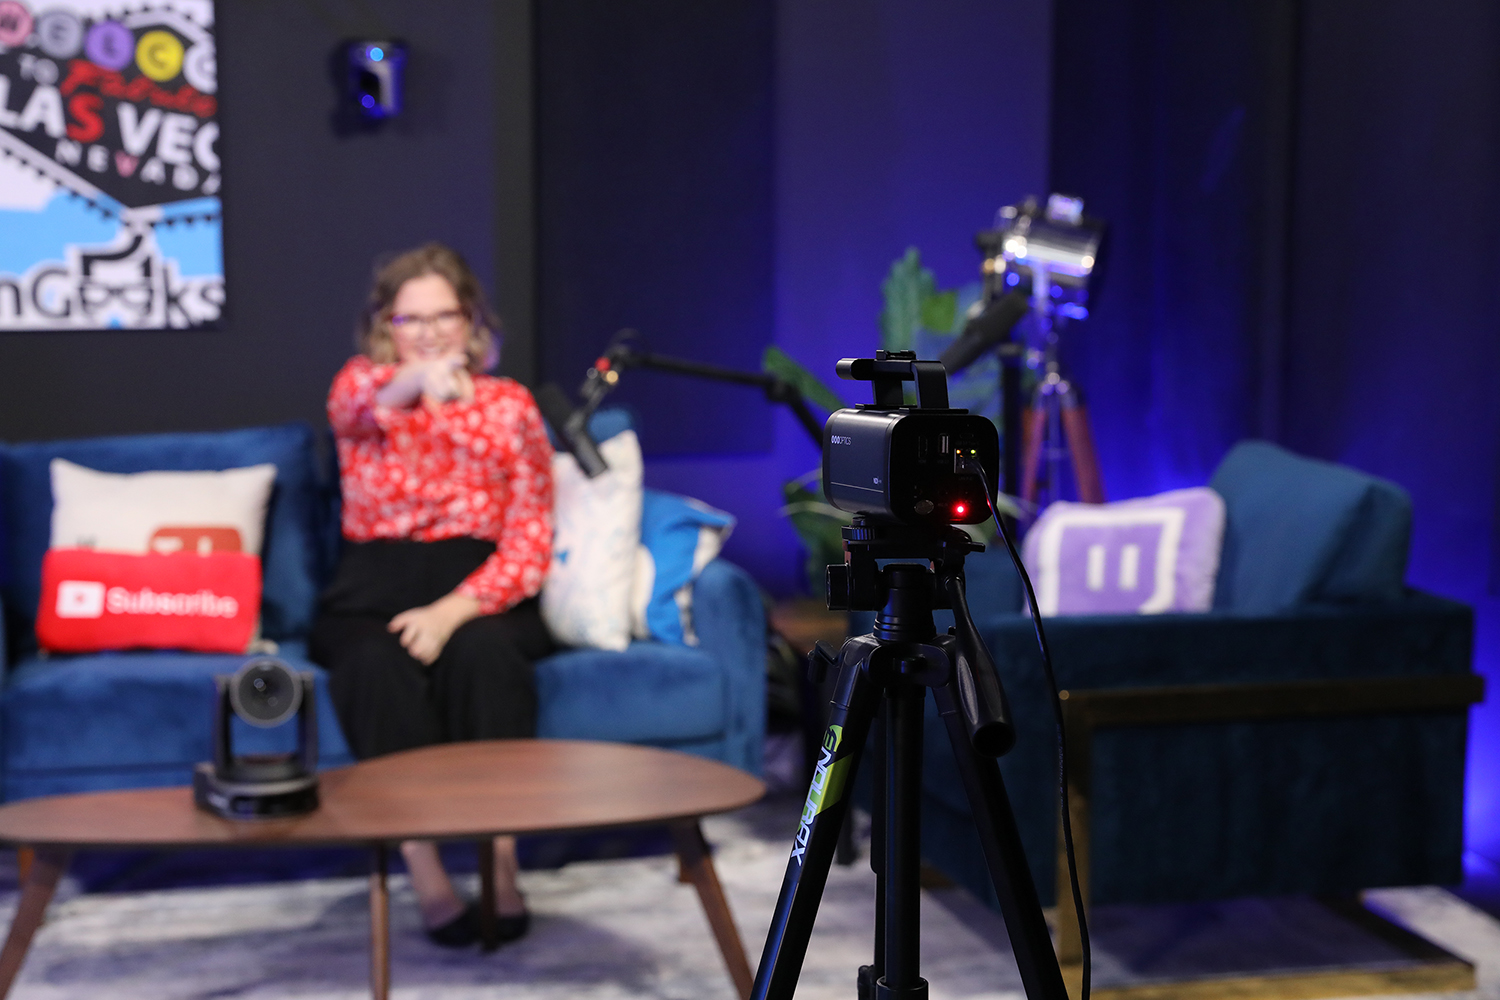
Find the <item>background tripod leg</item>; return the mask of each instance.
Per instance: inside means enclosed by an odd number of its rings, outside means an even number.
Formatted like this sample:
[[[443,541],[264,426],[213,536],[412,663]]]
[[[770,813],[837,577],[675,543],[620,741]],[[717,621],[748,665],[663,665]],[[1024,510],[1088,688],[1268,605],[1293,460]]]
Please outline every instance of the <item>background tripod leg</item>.
[[[1062,400],[1061,420],[1072,459],[1075,481],[1080,501],[1088,503],[1105,503],[1105,498],[1102,477],[1088,419],[1086,406],[1078,399],[1076,390],[1071,388]]]
[[[979,755],[970,742],[967,723],[956,702],[955,679],[933,690],[939,712],[944,722],[978,830],[981,843],[1027,997],[1031,1000],[1069,1000],[997,762]]]
[[[1024,414],[1022,421],[1022,443],[1020,496],[1025,500],[1035,502],[1038,492],[1038,475],[1042,452],[1043,442],[1048,420],[1045,400],[1039,392]]]
[[[844,819],[849,807],[849,791],[881,691],[870,679],[866,667],[871,646],[861,646],[853,639],[844,650],[857,649],[862,653],[847,660],[841,655],[837,686],[830,708],[828,725],[751,995],[754,1000],[792,1000]]]

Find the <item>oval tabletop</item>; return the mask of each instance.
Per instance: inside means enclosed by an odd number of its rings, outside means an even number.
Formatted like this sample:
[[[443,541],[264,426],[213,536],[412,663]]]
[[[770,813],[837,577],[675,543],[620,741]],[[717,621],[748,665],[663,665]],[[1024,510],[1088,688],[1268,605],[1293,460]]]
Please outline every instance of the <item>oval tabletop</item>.
[[[26,800],[0,806],[0,844],[62,847],[143,847],[320,845],[386,842],[410,839],[458,839],[661,823],[734,810],[760,799],[766,787],[760,780],[729,765],[674,751],[623,744],[561,740],[508,740],[444,744],[388,755],[320,774],[320,808],[304,816],[260,820],[226,820],[195,807],[189,787],[97,792]]]

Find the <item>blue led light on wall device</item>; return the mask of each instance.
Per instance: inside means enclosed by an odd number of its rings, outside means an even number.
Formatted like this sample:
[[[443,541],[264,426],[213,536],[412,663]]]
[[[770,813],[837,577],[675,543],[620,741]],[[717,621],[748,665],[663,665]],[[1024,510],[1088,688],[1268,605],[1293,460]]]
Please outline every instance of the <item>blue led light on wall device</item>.
[[[346,42],[344,49],[346,95],[350,103],[362,118],[377,121],[393,117],[401,112],[404,102],[404,72],[407,55],[407,46],[399,40],[365,40]]]

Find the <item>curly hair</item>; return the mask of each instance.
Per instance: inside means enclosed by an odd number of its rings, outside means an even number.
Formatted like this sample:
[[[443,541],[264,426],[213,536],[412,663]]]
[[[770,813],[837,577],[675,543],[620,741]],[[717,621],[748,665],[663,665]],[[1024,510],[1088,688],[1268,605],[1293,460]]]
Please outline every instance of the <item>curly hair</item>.
[[[392,257],[377,259],[372,285],[357,327],[356,341],[358,349],[377,363],[392,363],[398,359],[390,322],[394,300],[406,281],[429,275],[438,275],[449,282],[470,322],[470,333],[465,346],[469,372],[478,373],[491,369],[498,361],[501,327],[476,276],[460,254],[444,244],[432,242]]]

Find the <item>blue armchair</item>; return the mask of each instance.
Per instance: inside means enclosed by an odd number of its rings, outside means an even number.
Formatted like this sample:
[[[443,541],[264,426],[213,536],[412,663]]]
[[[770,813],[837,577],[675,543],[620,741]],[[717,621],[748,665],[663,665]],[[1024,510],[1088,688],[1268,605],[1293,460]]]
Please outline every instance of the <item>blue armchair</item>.
[[[1088,895],[1097,903],[1153,903],[1301,893],[1339,895],[1378,886],[1460,882],[1467,707],[1482,697],[1482,682],[1471,669],[1472,611],[1466,606],[1409,589],[1403,583],[1411,521],[1410,501],[1398,487],[1353,470],[1302,458],[1261,442],[1238,445],[1224,460],[1210,484],[1225,498],[1228,522],[1213,611],[1201,614],[1048,618],[1046,625],[1065,702],[1074,772],[1072,792]],[[1030,623],[1020,614],[1020,587],[1002,552],[991,551],[971,560],[969,591],[976,620],[1002,674],[1021,736],[1002,766],[1038,890],[1050,902],[1059,883],[1055,738],[1051,708]],[[994,900],[946,736],[934,715],[928,727],[924,771],[923,853],[929,861],[983,898]]]
[[[209,719],[214,674],[235,671],[246,657],[176,652],[127,652],[51,657],[38,653],[32,628],[40,593],[40,566],[50,538],[51,497],[49,462],[56,456],[105,472],[222,469],[271,462],[278,466],[263,549],[262,633],[294,667],[317,673],[321,764],[327,767],[351,762],[319,669],[306,661],[305,642],[317,594],[337,551],[336,491],[319,470],[315,434],[303,424],[241,430],[0,445],[0,602],[3,606],[0,664],[6,666],[0,697],[0,798],[7,800],[87,790],[188,783],[194,763],[210,758]],[[538,663],[539,736],[622,741],[677,748],[760,773],[764,722],[764,611],[756,587],[746,573],[722,559],[707,566],[695,586],[694,621],[701,645],[689,647],[639,641],[624,651],[566,650]],[[237,748],[263,752],[287,748],[291,732],[245,728],[236,730]]]

